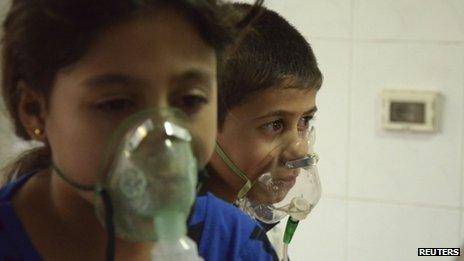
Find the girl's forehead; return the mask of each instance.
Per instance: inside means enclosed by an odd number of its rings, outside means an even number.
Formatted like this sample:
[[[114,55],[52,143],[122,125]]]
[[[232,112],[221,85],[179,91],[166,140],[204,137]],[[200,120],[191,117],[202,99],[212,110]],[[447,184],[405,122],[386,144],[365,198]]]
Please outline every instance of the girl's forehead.
[[[173,10],[166,9],[158,12],[152,15],[147,15],[109,28],[100,35],[81,60],[85,61],[89,60],[100,65],[106,65],[109,63],[114,63],[123,66],[129,62],[137,61],[139,63],[143,63],[164,62],[181,57],[186,63],[190,60],[200,59],[215,53],[214,49],[204,41],[198,31],[192,23],[183,16],[177,13]]]
[[[73,81],[96,83],[102,85],[109,83],[115,85],[121,85],[135,82],[147,86],[158,84],[167,84],[171,82],[183,82],[194,79],[200,79],[205,82],[215,79],[216,71],[216,55],[214,49],[205,43],[193,26],[182,16],[170,13],[159,12],[156,16],[137,19],[110,29],[103,33],[78,62],[57,76],[74,77]],[[162,15],[171,17],[168,22],[164,23],[165,19],[159,19]]]

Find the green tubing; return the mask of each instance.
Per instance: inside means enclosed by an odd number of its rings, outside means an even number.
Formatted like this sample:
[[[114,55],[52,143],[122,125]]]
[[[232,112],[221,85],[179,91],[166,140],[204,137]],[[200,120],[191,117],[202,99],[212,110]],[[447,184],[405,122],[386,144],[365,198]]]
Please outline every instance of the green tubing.
[[[293,220],[290,216],[287,221],[283,241],[285,244],[289,244],[290,243],[295,232],[299,222],[298,220]]]

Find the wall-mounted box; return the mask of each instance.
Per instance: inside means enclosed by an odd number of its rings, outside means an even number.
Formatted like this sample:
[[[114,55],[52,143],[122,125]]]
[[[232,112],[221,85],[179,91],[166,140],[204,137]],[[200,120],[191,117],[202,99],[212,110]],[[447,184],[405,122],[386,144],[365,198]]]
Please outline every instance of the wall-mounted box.
[[[414,131],[421,132],[434,132],[438,130],[439,102],[440,95],[438,92],[428,91],[395,90],[384,90],[381,95],[381,125],[383,129],[392,130]]]

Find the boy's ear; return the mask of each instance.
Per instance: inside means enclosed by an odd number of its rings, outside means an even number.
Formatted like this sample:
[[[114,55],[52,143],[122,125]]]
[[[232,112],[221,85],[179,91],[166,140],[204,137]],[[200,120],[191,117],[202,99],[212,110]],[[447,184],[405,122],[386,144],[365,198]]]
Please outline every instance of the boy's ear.
[[[32,139],[45,142],[46,140],[45,126],[46,104],[46,99],[42,94],[38,93],[30,88],[28,84],[21,80],[18,84],[19,93],[18,114],[22,125],[31,138]]]

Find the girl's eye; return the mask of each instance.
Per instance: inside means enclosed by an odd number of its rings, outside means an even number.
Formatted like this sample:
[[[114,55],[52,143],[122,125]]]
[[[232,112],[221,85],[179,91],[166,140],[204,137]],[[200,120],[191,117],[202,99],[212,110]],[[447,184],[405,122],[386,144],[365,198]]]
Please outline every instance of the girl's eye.
[[[282,120],[275,120],[277,121],[270,122],[265,124],[261,126],[261,128],[264,133],[265,134],[271,136],[280,133],[283,129],[284,125]]]
[[[304,131],[308,129],[310,125],[311,120],[313,120],[313,116],[304,116],[299,119],[298,125],[297,127],[299,131]]]
[[[194,113],[201,109],[201,107],[209,103],[208,99],[202,96],[198,95],[185,95],[181,97],[181,99],[180,103],[178,106],[186,112],[189,113]]]
[[[135,104],[132,100],[126,99],[111,99],[113,100],[109,100],[97,103],[96,106],[97,109],[107,113],[121,113],[126,112],[133,108]]]

